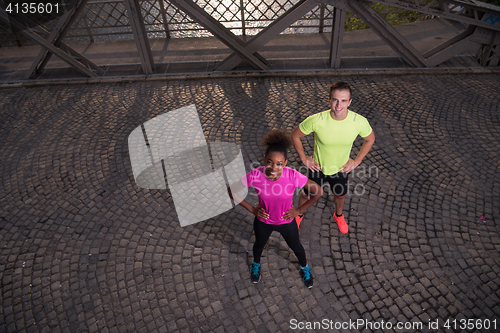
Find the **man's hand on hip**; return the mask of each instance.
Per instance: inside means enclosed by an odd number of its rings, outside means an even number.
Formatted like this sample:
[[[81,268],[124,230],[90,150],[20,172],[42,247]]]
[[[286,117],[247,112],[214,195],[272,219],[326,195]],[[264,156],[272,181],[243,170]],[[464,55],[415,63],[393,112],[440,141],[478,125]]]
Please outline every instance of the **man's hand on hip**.
[[[318,163],[314,161],[312,156],[308,156],[310,157],[306,157],[306,158],[303,162],[310,170],[315,171],[321,171],[321,167]]]
[[[356,163],[353,159],[349,158],[348,162],[341,167],[340,170],[340,171],[344,173],[348,173],[356,168],[359,164]]]

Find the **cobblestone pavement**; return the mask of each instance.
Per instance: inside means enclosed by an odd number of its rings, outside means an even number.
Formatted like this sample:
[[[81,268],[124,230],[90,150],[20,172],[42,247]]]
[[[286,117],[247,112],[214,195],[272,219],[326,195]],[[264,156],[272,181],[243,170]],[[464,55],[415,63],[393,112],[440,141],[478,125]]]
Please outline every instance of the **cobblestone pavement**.
[[[500,332],[500,169],[500,76],[491,74],[465,75],[350,76],[237,78],[80,85],[58,85],[0,89],[1,162],[0,207],[0,332],[290,332],[320,324],[324,331],[365,332]],[[161,114],[193,103],[197,106],[206,140],[236,143],[241,148],[247,170],[261,162],[263,151],[258,142],[271,127],[293,128],[307,116],[326,109],[328,84],[341,79],[351,82],[356,90],[351,108],[369,118],[378,139],[362,165],[354,173],[345,207],[350,232],[343,236],[331,219],[333,200],[325,194],[307,213],[299,232],[316,280],[313,289],[305,289],[299,275],[298,262],[281,237],[274,233],[263,254],[262,281],[254,286],[249,280],[249,268],[253,241],[252,216],[240,206],[206,221],[181,228],[168,190],[144,190],[134,183],[127,143],[128,135],[140,124]],[[301,168],[296,152],[292,150],[289,165]],[[312,136],[304,144],[307,153],[312,153]],[[353,155],[362,143],[356,141]]]

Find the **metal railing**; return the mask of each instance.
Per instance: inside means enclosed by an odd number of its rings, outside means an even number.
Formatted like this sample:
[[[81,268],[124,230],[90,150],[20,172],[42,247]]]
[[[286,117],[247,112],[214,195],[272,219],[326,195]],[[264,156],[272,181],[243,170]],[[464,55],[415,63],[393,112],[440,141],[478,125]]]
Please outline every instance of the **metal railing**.
[[[297,0],[265,0],[258,2],[254,0],[194,0],[198,5],[236,35],[250,36],[255,35],[289,9],[294,6]],[[65,42],[114,40],[119,39],[134,39],[123,0],[110,0],[108,1],[89,1],[65,38]],[[209,37],[210,33],[169,2],[161,0],[146,0],[141,2],[142,14],[149,38],[164,38]],[[281,33],[287,34],[300,33],[319,33],[330,32],[333,18],[333,5],[320,4]],[[413,21],[425,19],[426,15],[420,13],[385,5],[376,4],[372,7],[388,21],[395,20]],[[29,40],[4,25],[0,25],[0,46],[26,45],[33,44]],[[347,12],[345,30],[368,28],[362,21],[353,14]]]

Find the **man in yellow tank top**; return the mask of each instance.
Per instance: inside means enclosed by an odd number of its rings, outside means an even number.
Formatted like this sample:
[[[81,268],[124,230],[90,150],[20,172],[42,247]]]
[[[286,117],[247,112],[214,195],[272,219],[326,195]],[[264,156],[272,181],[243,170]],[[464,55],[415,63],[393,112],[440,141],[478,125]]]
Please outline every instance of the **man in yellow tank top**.
[[[347,82],[337,82],[330,86],[329,104],[331,109],[308,117],[292,131],[292,137],[295,148],[302,161],[308,168],[308,178],[314,181],[321,186],[328,182],[334,195],[335,211],[333,218],[338,225],[342,233],[348,233],[348,226],[342,213],[346,195],[348,190],[348,174],[359,165],[371,148],[375,140],[375,135],[366,118],[348,109],[352,101],[351,94],[353,89]],[[302,145],[301,138],[314,132],[314,151],[313,156],[306,156]],[[365,140],[354,160],[350,158],[352,144],[358,135]],[[307,200],[307,195],[302,191],[299,200],[299,205]],[[297,221],[299,224],[303,217],[297,217]]]

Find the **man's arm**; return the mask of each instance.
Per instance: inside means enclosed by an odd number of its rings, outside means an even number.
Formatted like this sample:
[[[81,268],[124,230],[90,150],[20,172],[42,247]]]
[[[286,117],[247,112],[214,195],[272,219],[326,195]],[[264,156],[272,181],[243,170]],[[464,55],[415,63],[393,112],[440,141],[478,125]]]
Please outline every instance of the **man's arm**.
[[[321,169],[320,165],[313,160],[312,156],[307,157],[305,154],[301,140],[302,136],[303,137],[307,135],[303,133],[298,126],[292,131],[291,135],[294,147],[298,154],[301,160],[307,167],[313,171],[320,171]]]
[[[347,173],[351,171],[357,167],[362,161],[372,147],[375,141],[375,135],[373,129],[372,131],[368,136],[364,137],[363,136],[364,141],[363,145],[362,145],[358,154],[354,160],[350,158],[346,164],[340,168],[340,171]]]

